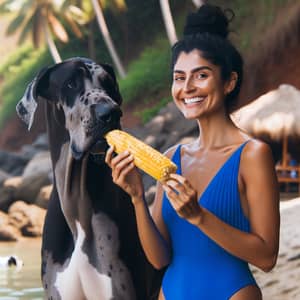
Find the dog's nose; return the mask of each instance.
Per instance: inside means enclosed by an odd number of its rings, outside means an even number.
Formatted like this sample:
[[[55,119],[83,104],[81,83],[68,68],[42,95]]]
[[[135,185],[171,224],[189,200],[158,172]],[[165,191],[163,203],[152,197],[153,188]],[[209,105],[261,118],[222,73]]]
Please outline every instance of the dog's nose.
[[[91,111],[96,120],[101,122],[104,123],[109,123],[119,121],[119,120],[122,115],[122,114],[121,110],[119,106],[113,103],[107,102],[102,102],[104,103],[97,104],[93,104],[91,107]]]

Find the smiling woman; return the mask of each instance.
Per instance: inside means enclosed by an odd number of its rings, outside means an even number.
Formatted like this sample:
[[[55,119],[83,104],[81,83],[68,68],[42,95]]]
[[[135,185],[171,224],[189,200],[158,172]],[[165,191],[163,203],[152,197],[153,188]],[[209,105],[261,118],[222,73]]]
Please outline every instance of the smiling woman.
[[[106,160],[111,167],[114,182],[121,186],[131,196],[135,209],[140,239],[148,259],[157,269],[167,267],[163,280],[159,300],[208,300],[262,300],[261,292],[247,264],[252,264],[266,272],[273,268],[277,259],[279,239],[279,195],[274,164],[270,148],[264,143],[255,139],[235,126],[229,116],[239,93],[243,76],[243,62],[239,53],[227,38],[233,13],[211,5],[203,5],[198,11],[188,16],[183,37],[172,47],[172,70],[173,74],[172,95],[175,103],[186,119],[198,121],[199,138],[190,144],[176,145],[167,151],[166,155],[177,165],[177,174],[171,174],[169,180],[158,184],[151,217],[144,200],[144,190],[141,178],[134,165],[134,158],[128,151],[112,157],[112,148],[107,154]]]

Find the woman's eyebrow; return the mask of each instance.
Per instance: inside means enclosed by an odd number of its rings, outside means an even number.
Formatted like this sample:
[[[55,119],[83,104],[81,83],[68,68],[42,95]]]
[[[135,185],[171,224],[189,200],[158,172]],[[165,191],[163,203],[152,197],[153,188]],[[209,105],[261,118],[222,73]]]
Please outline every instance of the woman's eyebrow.
[[[205,69],[208,70],[212,71],[212,69],[210,67],[206,66],[200,66],[202,67],[197,67],[191,70],[191,73],[195,73]],[[186,72],[182,70],[175,69],[173,72],[176,73],[185,74]]]

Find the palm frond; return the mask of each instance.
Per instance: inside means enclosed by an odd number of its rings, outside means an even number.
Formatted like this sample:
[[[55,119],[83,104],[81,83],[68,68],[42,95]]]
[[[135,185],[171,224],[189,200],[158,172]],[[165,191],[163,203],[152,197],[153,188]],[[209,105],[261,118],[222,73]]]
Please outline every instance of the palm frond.
[[[79,27],[76,22],[74,22],[73,18],[69,16],[66,13],[65,18],[71,28],[73,32],[78,38],[82,38],[83,35]]]
[[[22,14],[19,14],[13,19],[7,28],[6,33],[7,36],[14,34],[22,25],[25,19],[26,15]]]
[[[68,40],[68,35],[66,31],[60,21],[50,12],[48,12],[48,21],[51,28],[56,37],[60,40],[65,43],[67,43],[69,39]]]
[[[33,25],[33,18],[31,17],[26,23],[23,27],[18,40],[18,44],[21,45],[22,45],[30,33],[31,29],[32,31]]]

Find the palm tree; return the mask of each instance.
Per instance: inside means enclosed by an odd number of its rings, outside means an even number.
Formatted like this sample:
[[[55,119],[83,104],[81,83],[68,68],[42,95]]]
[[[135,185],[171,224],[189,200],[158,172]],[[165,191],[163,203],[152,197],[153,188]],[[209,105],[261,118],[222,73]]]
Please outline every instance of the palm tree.
[[[169,2],[168,0],[160,0],[160,4],[163,17],[167,33],[168,38],[171,45],[171,46],[176,43],[177,39],[176,31],[172,16],[170,7]]]
[[[95,11],[99,27],[100,30],[103,36],[105,42],[114,64],[121,78],[123,78],[127,75],[121,61],[118,55],[109,32],[104,16],[102,7],[109,4],[112,5],[112,1],[107,2],[103,0],[99,2],[99,0],[91,0],[92,2],[93,7]],[[114,4],[120,9],[125,9],[126,5],[124,0],[113,0]]]
[[[43,38],[45,38],[50,52],[53,58],[56,63],[61,61],[61,58],[54,41],[53,36],[57,37],[61,41],[65,43],[68,42],[68,35],[64,27],[59,19],[59,16],[64,16],[65,20],[69,23],[72,30],[78,37],[81,37],[81,32],[78,26],[72,17],[74,13],[74,7],[70,5],[67,5],[65,0],[57,1],[42,0],[38,1],[32,0],[6,0],[0,4],[0,11],[4,11],[5,7],[9,8],[13,7],[17,14],[15,18],[11,22],[8,27],[6,33],[8,35],[14,34],[17,30],[21,30],[18,43],[21,45],[31,32],[34,47],[39,47]]]

